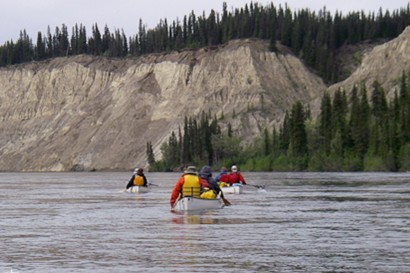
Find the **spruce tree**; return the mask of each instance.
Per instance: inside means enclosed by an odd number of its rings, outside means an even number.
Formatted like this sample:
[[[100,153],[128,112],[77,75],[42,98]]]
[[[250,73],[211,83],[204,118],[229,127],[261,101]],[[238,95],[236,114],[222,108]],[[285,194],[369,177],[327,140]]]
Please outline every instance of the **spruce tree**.
[[[153,166],[155,163],[155,158],[152,146],[152,144],[149,140],[146,145],[146,149],[147,161],[150,166]]]
[[[321,106],[321,110],[319,118],[319,132],[318,134],[320,139],[321,147],[327,156],[328,155],[330,154],[330,145],[332,138],[332,128],[333,130],[332,121],[332,105],[330,95],[326,92],[322,98]]]
[[[307,140],[307,136],[305,126],[305,115],[302,103],[299,101],[293,105],[290,120],[290,129],[291,129],[290,133],[289,154],[296,170],[303,170],[307,167],[308,151]]]
[[[341,154],[338,154],[339,158],[344,156],[344,151],[347,145],[348,140],[346,120],[347,120],[347,107],[348,109],[347,103],[346,94],[339,89],[338,91],[337,89],[333,98],[332,109],[332,132],[339,132],[341,141],[342,149],[340,150]]]

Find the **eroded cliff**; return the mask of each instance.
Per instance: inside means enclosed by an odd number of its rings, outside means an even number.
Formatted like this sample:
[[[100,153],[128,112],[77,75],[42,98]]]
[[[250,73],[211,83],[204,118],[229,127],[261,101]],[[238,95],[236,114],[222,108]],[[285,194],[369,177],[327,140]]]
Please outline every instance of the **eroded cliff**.
[[[264,127],[278,125],[282,120],[285,112],[298,100],[311,105],[312,112],[316,114],[322,94],[327,88],[320,78],[316,76],[297,58],[279,46],[279,53],[271,53],[266,42],[252,39],[232,41],[221,47],[151,55],[135,59],[108,59],[100,57],[80,56],[53,59],[48,61],[27,64],[0,69],[0,171],[59,171],[82,170],[129,170],[136,166],[147,166],[145,151],[147,140],[152,142],[157,158],[160,156],[159,145],[167,139],[170,133],[182,125],[185,116],[193,117],[209,111],[219,117],[225,116],[221,124],[231,123],[236,133],[244,137],[245,142],[257,136]],[[353,77],[329,89],[350,85],[361,80],[381,77],[381,71],[374,71],[375,75],[363,72],[375,68],[374,63],[370,64],[365,60]],[[397,46],[406,56],[395,56],[394,52],[387,54],[376,47],[370,54],[381,55],[375,62],[383,63],[388,59],[396,58],[408,60],[408,37],[399,45],[393,44],[380,46]],[[390,82],[386,80],[381,83],[390,86]],[[396,80],[397,74],[388,77]]]

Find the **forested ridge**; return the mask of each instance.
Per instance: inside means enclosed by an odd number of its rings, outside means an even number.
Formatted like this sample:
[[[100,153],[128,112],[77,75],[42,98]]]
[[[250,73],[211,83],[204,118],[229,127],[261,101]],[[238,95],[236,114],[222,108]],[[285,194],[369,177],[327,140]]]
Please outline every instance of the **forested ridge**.
[[[193,49],[223,44],[233,39],[252,38],[266,39],[270,41],[272,51],[276,51],[276,41],[280,41],[283,45],[287,46],[310,67],[314,69],[326,82],[333,83],[340,80],[339,68],[335,59],[338,49],[345,45],[356,44],[367,40],[390,39],[397,37],[410,22],[410,4],[398,10],[390,11],[381,9],[376,12],[366,13],[362,11],[352,11],[345,15],[340,12],[332,14],[324,8],[318,12],[307,9],[293,10],[287,6],[276,6],[272,3],[264,6],[250,1],[249,5],[229,11],[226,3],[223,3],[221,14],[213,10],[208,14],[197,15],[192,12],[181,20],[175,20],[169,23],[167,19],[162,19],[154,29],[148,29],[141,20],[136,19],[137,33],[127,37],[123,30],[116,29],[112,31],[106,26],[101,30],[97,24],[93,25],[91,35],[87,34],[85,26],[76,24],[71,30],[71,37],[67,26],[56,27],[53,33],[49,26],[46,34],[38,32],[35,42],[22,30],[17,41],[9,41],[0,47],[0,66],[3,66],[64,56],[83,54],[111,57],[124,57],[139,56],[152,53],[167,52],[174,50]]]
[[[247,146],[243,146],[242,137],[230,126],[230,118],[235,119],[235,112],[229,117],[219,117],[209,112],[197,117],[186,117],[183,127],[176,132],[172,132],[168,140],[161,145],[162,159],[156,160],[151,142],[146,143],[147,160],[151,170],[175,170],[190,164],[200,165],[209,164],[216,168],[237,163],[242,170],[267,171],[410,171],[410,71],[403,71],[401,78],[397,79],[401,84],[393,99],[388,100],[382,85],[375,79],[370,91],[364,84],[359,83],[350,90],[338,90],[334,94],[325,93],[322,99],[320,113],[317,119],[311,118],[309,109],[299,101],[287,112],[281,128],[264,128],[262,136]],[[197,16],[193,12],[179,21],[162,20],[154,29],[147,29],[141,20],[137,21],[138,33],[129,37],[121,30],[111,31],[106,25],[102,33],[96,24],[92,26],[92,35],[87,35],[85,25],[75,25],[71,30],[71,37],[66,24],[55,28],[54,33],[49,28],[46,34],[39,32],[35,43],[23,30],[17,42],[9,41],[0,47],[0,66],[5,66],[60,57],[86,54],[111,58],[132,58],[148,54],[218,46],[233,39],[256,38],[269,41],[271,52],[277,52],[277,41],[288,47],[298,57],[329,84],[339,82],[342,77],[336,59],[337,52],[346,45],[354,45],[367,41],[390,40],[398,36],[410,22],[410,5],[391,12],[387,10],[366,14],[362,11],[344,14],[337,12],[333,15],[324,9],[317,12],[304,9],[293,11],[287,6],[276,6],[272,3],[265,6],[252,2],[247,6],[229,11],[224,2],[221,14],[212,10],[208,16],[204,14]]]
[[[373,82],[370,99],[368,98],[365,85],[354,86],[348,97],[345,91],[337,90],[333,98],[326,92],[322,98],[320,115],[317,120],[311,119],[309,111],[300,102],[296,102],[290,111],[286,113],[285,119],[279,131],[274,128],[265,128],[261,137],[245,148],[241,146],[241,136],[235,135],[229,123],[226,133],[222,133],[220,125],[224,118],[211,117],[211,113],[203,113],[200,120],[190,117],[186,117],[183,129],[172,133],[168,141],[162,144],[162,160],[155,161],[151,142],[147,142],[147,158],[152,170],[174,170],[189,164],[207,164],[218,167],[239,164],[243,170],[266,171],[410,171],[410,71],[402,75],[400,79],[400,89],[390,102],[386,99],[385,91],[377,81]]]

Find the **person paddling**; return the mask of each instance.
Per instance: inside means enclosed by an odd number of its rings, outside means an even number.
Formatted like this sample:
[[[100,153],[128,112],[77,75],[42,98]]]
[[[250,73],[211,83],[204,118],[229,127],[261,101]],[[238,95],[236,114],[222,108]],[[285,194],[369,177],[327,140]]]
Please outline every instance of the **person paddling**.
[[[238,170],[238,167],[235,165],[234,164],[231,168],[231,172],[230,173],[221,175],[220,179],[218,180],[221,182],[229,183],[230,187],[231,186],[236,183],[240,183],[246,185],[246,182],[242,175]]]
[[[230,205],[230,202],[226,199],[225,198],[223,193],[218,184],[212,176],[212,171],[210,166],[206,165],[204,166],[203,166],[199,173],[199,176],[203,179],[207,181],[209,185],[209,188],[214,191],[217,196],[220,192],[220,197],[221,197],[225,205]]]
[[[220,181],[220,177],[225,174],[227,174],[227,168],[225,167],[221,167],[220,172],[215,178],[215,181],[218,182]]]
[[[172,191],[170,199],[170,204],[171,208],[172,208],[180,195],[185,196],[200,197],[201,191],[205,188],[209,188],[209,184],[206,180],[199,177],[195,166],[188,166],[185,170],[183,175],[179,179],[176,183]]]
[[[133,174],[126,187],[126,189],[128,189],[134,186],[142,186],[147,187],[148,185],[148,183],[142,168],[136,168],[133,173]]]

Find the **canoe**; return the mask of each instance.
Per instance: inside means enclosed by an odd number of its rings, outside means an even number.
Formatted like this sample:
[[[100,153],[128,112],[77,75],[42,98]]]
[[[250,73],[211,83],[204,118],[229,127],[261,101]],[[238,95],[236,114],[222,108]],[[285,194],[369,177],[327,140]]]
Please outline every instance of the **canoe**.
[[[178,200],[174,205],[172,209],[174,211],[197,211],[201,210],[218,209],[222,208],[225,205],[220,197],[213,199],[206,199],[187,196],[189,197],[184,197]]]
[[[223,193],[226,194],[241,194],[243,191],[243,185],[239,183],[236,183],[231,186],[224,187],[220,187]]]
[[[132,193],[144,193],[149,192],[150,188],[149,187],[139,186],[134,186],[129,188],[125,191],[127,192]]]

